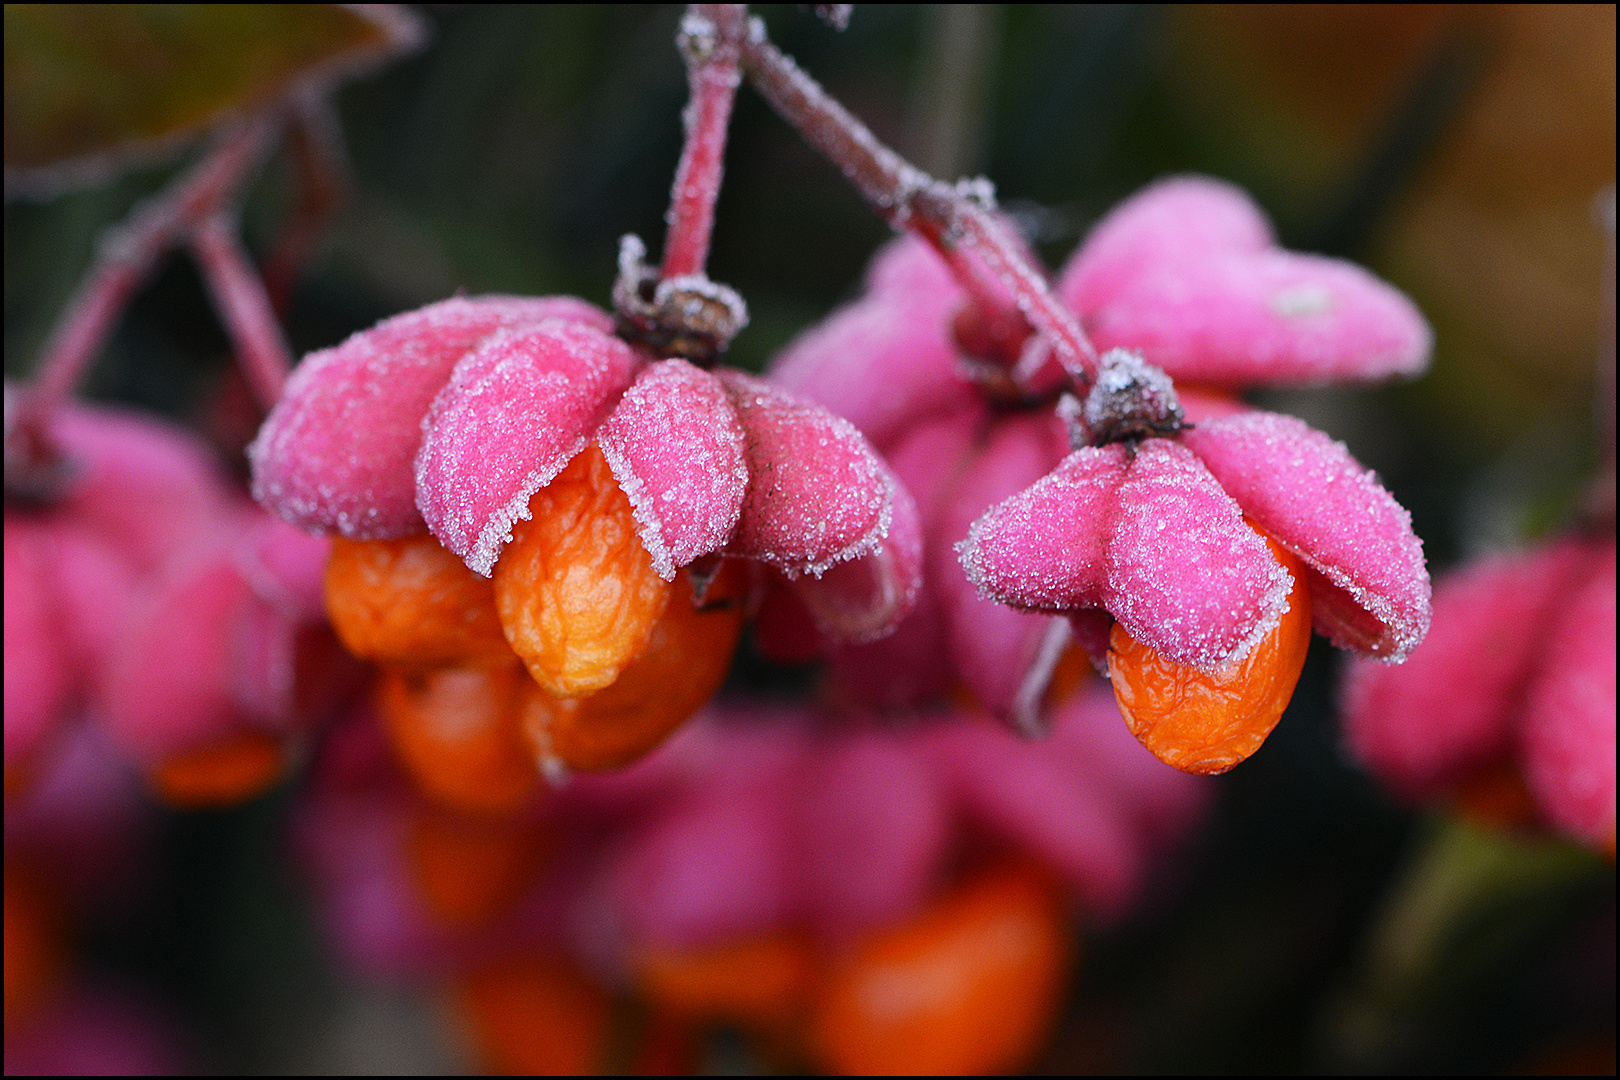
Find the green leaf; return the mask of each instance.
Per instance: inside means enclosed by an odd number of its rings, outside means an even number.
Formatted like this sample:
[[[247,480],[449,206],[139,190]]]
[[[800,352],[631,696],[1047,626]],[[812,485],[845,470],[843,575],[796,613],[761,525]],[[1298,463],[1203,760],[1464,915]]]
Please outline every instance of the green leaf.
[[[411,48],[424,36],[419,22],[403,9],[359,10],[332,5],[125,5],[6,4],[4,15],[4,128],[7,187],[54,191],[72,183],[92,180],[195,138],[224,117],[260,108],[300,85],[330,84]]]

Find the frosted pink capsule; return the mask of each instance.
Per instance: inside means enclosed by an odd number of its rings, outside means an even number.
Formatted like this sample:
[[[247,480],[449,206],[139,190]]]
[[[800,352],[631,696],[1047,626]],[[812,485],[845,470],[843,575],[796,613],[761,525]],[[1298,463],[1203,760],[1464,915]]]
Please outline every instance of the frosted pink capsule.
[[[1063,271],[1054,290],[1067,306],[1078,314],[1097,348],[1130,347],[1177,380],[1220,386],[1291,385],[1370,380],[1415,375],[1426,366],[1433,338],[1424,318],[1403,294],[1358,266],[1340,260],[1280,250],[1264,216],[1244,192],[1226,183],[1191,176],[1162,180],[1126,200],[1099,222]]]
[[[1393,668],[1361,661],[1345,672],[1342,713],[1346,741],[1354,757],[1403,797],[1414,801],[1452,796],[1467,789],[1475,779],[1506,769],[1524,779],[1543,817],[1561,831],[1612,851],[1615,815],[1614,546],[1567,538],[1524,551],[1487,557],[1444,577],[1435,592],[1433,629],[1405,666]]]
[[[228,527],[233,512],[223,477],[206,448],[186,433],[153,418],[122,410],[71,404],[53,415],[49,436],[64,457],[69,473],[64,487],[47,507],[8,509],[6,517],[6,760],[9,779],[14,782],[21,759],[33,756],[54,728],[85,702],[140,581],[157,573],[181,550]]]
[[[996,506],[974,523],[960,549],[964,569],[985,596],[1022,609],[1067,612],[1104,608],[1138,640],[1169,658],[1207,671],[1246,654],[1280,618],[1292,580],[1241,519],[1246,515],[1306,562],[1317,628],[1343,647],[1392,660],[1402,660],[1427,632],[1430,581],[1406,511],[1337,443],[1290,416],[1253,412],[1207,421],[1173,439],[1148,438],[1131,448],[1118,444],[1078,449],[1035,485]]]
[[[607,331],[612,320],[601,310],[573,297],[455,297],[390,318],[336,346],[309,355],[294,372],[248,453],[253,469],[253,496],[274,513],[311,532],[334,532],[356,540],[396,538],[426,531],[417,507],[413,463],[422,440],[421,421],[458,361],[475,345],[499,329],[559,318]]]
[[[1590,576],[1567,595],[1555,628],[1547,636],[1541,670],[1528,694],[1522,732],[1526,777],[1546,818],[1561,831],[1614,854],[1616,830],[1616,565],[1613,542],[1594,551]]]
[[[338,655],[335,643],[304,636],[324,619],[319,597],[327,543],[255,511],[241,512],[230,528],[193,546],[148,585],[111,647],[101,682],[97,714],[114,742],[145,771],[153,772],[178,755],[217,746],[247,733],[284,741],[302,733],[319,718],[328,701],[309,695],[308,675]]]
[[[418,504],[434,534],[478,573],[489,575],[517,520],[528,517],[528,501],[594,438],[633,508],[639,535],[657,573],[669,580],[680,566],[715,553],[758,560],[803,583],[809,602],[827,631],[846,637],[874,637],[889,631],[908,607],[918,573],[914,516],[905,494],[863,437],[850,423],[761,379],[734,371],[706,372],[678,359],[647,363],[617,338],[580,323],[551,321],[494,334],[460,361],[428,411],[416,467]]]

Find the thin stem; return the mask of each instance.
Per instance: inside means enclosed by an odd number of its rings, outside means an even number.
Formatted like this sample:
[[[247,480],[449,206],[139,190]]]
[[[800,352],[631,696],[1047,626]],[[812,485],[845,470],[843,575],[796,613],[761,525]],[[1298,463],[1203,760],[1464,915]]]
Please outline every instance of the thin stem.
[[[301,98],[289,127],[287,148],[294,171],[298,200],[280,236],[270,248],[263,262],[263,279],[276,313],[285,314],[298,278],[336,212],[348,196],[349,172],[337,112],[328,96],[313,94]]]
[[[882,143],[860,122],[765,38],[762,25],[756,19],[742,49],[743,72],[754,87],[791,126],[838,167],[874,209],[894,227],[912,231],[937,249],[990,322],[1005,311],[1007,300],[985,280],[977,262],[998,279],[1031,327],[1049,340],[1057,358],[1070,375],[1084,384],[1095,380],[1097,354],[1075,317],[1054,298],[1017,243],[996,222],[988,182],[946,185],[924,173]]]
[[[19,401],[15,430],[7,435],[41,443],[50,415],[70,396],[103,343],[117,316],[160,257],[236,190],[244,176],[264,158],[280,118],[267,113],[225,131],[204,157],[163,191],[139,206],[128,220],[102,237],[92,267],[52,332],[33,376]]]
[[[238,361],[262,410],[267,413],[279,398],[283,384],[292,368],[293,359],[280,330],[266,287],[237,238],[235,214],[221,210],[210,216],[197,229],[192,240],[192,250],[199,262],[221,320],[233,342]]]
[[[679,45],[686,60],[691,96],[684,114],[685,142],[674,180],[661,278],[665,279],[703,274],[712,233],[714,209],[723,173],[723,156],[731,112],[740,78],[739,63],[740,46],[746,27],[746,6],[730,4],[692,4],[682,22]]]

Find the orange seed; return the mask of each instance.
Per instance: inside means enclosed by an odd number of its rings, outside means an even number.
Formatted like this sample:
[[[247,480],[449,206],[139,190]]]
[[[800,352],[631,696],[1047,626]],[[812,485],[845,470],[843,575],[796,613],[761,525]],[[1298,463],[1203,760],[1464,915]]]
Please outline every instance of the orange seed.
[[[744,613],[739,599],[718,599],[735,595],[744,574],[738,563],[728,563],[707,591],[712,607],[694,608],[688,574],[678,574],[667,609],[651,630],[645,651],[621,671],[615,683],[586,697],[556,697],[541,691],[527,699],[524,732],[538,757],[582,772],[609,769],[630,764],[653,750],[715,693],[727,673],[741,630]]]
[[[1151,647],[1136,642],[1118,622],[1112,627],[1109,651],[1109,672],[1119,707],[1132,734],[1160,760],[1188,774],[1209,775],[1226,772],[1254,753],[1273,730],[1291,698],[1306,658],[1312,627],[1309,596],[1301,561],[1271,538],[1265,537],[1274,555],[1295,580],[1280,622],[1243,658],[1207,674],[1191,666],[1164,659]]]
[[[531,684],[516,663],[492,668],[386,669],[378,683],[377,703],[396,753],[424,793],[444,803],[467,811],[502,812],[520,809],[530,801],[540,781],[537,766],[521,733],[521,695]]]
[[[647,646],[652,630],[669,602],[671,587],[652,570],[650,557],[639,539],[632,509],[597,445],[592,443],[529,502],[530,520],[518,522],[493,572],[497,610],[508,641],[540,686],[558,697],[586,695],[610,685]]]
[[[848,1074],[927,1074],[1002,1073],[1022,1068],[1039,1051],[1057,1018],[1072,964],[1072,949],[1065,910],[1059,895],[1038,870],[1007,864],[982,871],[901,925],[875,933],[848,955],[831,962],[820,983],[813,1006],[811,1037],[819,1063],[833,1072]]]
[[[493,588],[429,534],[394,540],[358,541],[335,537],[325,576],[326,603],[332,626],[350,653],[364,660],[427,666],[449,664],[498,663],[512,655],[496,615]]]

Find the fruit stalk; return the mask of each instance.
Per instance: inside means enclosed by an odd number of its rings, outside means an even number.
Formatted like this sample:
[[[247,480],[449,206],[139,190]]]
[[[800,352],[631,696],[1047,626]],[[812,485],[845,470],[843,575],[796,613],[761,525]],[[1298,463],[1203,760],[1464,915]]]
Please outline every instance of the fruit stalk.
[[[946,185],[917,168],[889,148],[765,37],[762,24],[755,19],[742,46],[742,68],[750,83],[801,136],[841,169],[875,211],[894,227],[908,229],[932,245],[952,268],[989,323],[996,322],[1008,303],[987,282],[975,259],[1001,282],[1030,326],[1047,337],[1064,368],[1084,385],[1096,378],[1096,351],[1072,314],[1053,295],[1010,237],[992,218],[993,198],[987,181]]]

